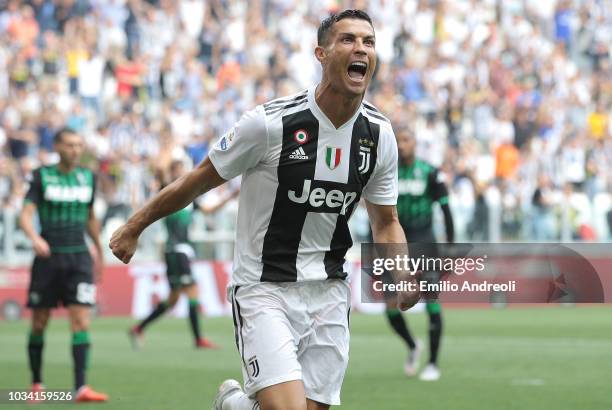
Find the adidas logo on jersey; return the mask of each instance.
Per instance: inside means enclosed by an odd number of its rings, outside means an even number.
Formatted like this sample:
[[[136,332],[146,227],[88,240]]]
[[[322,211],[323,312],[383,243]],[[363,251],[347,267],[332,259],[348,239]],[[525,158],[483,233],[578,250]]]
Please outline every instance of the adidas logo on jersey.
[[[290,159],[304,160],[308,159],[308,157],[302,147],[300,147],[294,151],[289,156]]]

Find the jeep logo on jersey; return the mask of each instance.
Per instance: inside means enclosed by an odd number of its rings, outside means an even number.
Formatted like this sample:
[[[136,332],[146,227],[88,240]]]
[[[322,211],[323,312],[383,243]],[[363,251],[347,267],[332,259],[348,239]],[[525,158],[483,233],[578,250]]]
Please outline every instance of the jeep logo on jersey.
[[[326,146],[326,163],[331,170],[333,170],[339,166],[341,159],[341,152],[342,152],[341,148],[332,147],[330,146]]]
[[[48,185],[45,190],[44,194],[44,198],[49,201],[64,202],[77,202],[86,203],[91,201],[93,191],[91,186],[70,186],[52,185]]]
[[[305,130],[301,129],[296,131],[295,130],[294,137],[295,141],[299,144],[301,145],[305,144],[308,140],[309,138],[308,134]]]
[[[328,191],[321,187],[318,187],[311,190],[312,181],[306,178],[299,198],[294,190],[288,191],[288,196],[290,200],[296,203],[303,204],[307,202],[314,208],[320,208],[324,206],[330,209],[332,212],[339,208],[340,214],[345,215],[347,210],[352,203],[357,199],[357,192],[347,192],[345,193],[337,189],[333,189]]]

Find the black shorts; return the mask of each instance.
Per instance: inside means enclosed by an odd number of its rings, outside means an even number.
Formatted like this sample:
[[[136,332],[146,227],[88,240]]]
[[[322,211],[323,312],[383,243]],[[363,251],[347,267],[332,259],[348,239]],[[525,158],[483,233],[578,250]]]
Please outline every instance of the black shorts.
[[[80,252],[78,253],[56,253],[47,258],[35,257],[32,267],[27,306],[31,308],[56,308],[60,303],[64,306],[73,305],[93,306],[95,304],[96,290],[93,278],[93,262],[89,252]]]
[[[195,284],[195,280],[192,274],[190,259],[185,253],[179,252],[165,252],[165,259],[167,270],[166,272],[168,281],[171,289],[177,289]]]

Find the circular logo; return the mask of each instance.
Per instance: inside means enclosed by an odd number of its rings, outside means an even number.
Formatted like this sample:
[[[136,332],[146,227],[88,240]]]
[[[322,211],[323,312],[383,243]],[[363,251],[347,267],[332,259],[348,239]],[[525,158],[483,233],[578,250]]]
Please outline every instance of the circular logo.
[[[38,293],[36,292],[31,292],[30,295],[30,300],[31,304],[35,305],[39,303],[40,303],[40,297]]]
[[[308,134],[305,130],[301,129],[296,131],[295,130],[294,137],[295,141],[299,144],[303,144],[307,142],[309,138]]]

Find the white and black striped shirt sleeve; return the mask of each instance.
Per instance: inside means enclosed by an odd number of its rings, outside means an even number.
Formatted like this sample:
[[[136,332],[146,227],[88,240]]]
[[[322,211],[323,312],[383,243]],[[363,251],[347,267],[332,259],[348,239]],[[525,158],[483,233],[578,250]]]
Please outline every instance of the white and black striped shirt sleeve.
[[[266,154],[268,147],[268,136],[266,124],[265,114],[262,106],[257,106],[255,109],[245,112],[239,121],[225,134],[218,140],[210,150],[209,154],[209,158],[220,176],[225,180],[229,180],[256,166]]]

